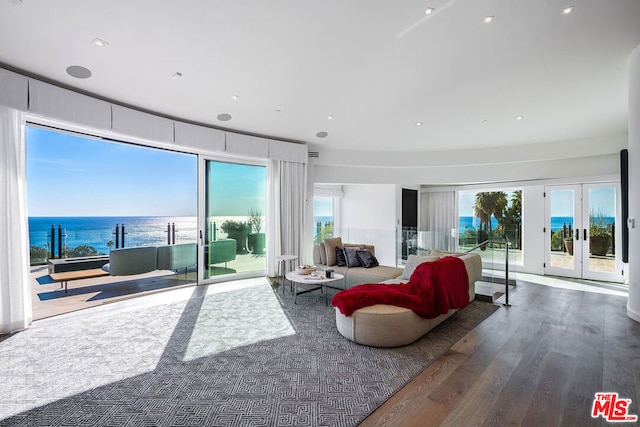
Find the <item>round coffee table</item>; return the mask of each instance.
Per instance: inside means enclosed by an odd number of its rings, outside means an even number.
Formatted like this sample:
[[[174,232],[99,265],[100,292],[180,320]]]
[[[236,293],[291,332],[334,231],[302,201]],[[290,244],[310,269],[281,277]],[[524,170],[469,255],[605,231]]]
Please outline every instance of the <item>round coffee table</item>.
[[[317,290],[324,290],[325,296],[325,305],[328,305],[328,295],[327,288],[338,289],[344,289],[344,283],[342,288],[335,287],[328,285],[344,279],[344,275],[340,274],[334,272],[331,278],[326,278],[323,271],[319,271],[319,277],[313,277],[310,275],[305,275],[299,274],[294,271],[286,273],[286,277],[290,282],[294,283],[294,304],[297,304],[297,295]],[[302,284],[315,285],[313,288],[304,290],[300,292],[297,291],[297,284]]]

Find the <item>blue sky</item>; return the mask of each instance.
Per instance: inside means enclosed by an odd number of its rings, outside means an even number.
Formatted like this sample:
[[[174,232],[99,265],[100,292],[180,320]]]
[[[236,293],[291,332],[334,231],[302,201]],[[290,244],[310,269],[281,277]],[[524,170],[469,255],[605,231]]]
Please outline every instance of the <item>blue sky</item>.
[[[197,211],[197,157],[163,150],[151,149],[130,144],[113,143],[27,126],[27,173],[28,211],[30,216],[195,216]]]
[[[596,209],[602,209],[606,216],[615,217],[615,191],[613,187],[605,187],[601,188],[589,188],[589,203],[591,208]],[[550,197],[552,197],[551,212],[551,217],[569,217],[573,216],[573,190],[567,189],[560,190],[552,190]],[[460,216],[474,216],[473,207],[475,203],[475,196],[476,192],[459,192],[459,206]],[[509,201],[513,191],[506,191]]]
[[[474,216],[475,195],[479,192],[459,192],[459,216]],[[511,205],[511,199],[513,192],[512,190],[494,190],[497,191],[504,191],[507,196],[507,200],[509,201],[509,205]]]
[[[27,131],[27,165],[28,207],[30,216],[197,216],[197,156],[123,143],[110,142],[28,126]],[[247,216],[250,209],[256,209],[265,214],[266,167],[210,161],[210,214],[216,216]]]
[[[333,217],[333,197],[314,197],[314,216]]]
[[[615,217],[615,189],[613,187],[593,188],[589,188],[589,210],[593,210],[597,211],[602,210],[605,216],[611,217]],[[568,189],[554,190],[551,193],[551,216],[558,216],[569,217],[574,216],[574,190]]]

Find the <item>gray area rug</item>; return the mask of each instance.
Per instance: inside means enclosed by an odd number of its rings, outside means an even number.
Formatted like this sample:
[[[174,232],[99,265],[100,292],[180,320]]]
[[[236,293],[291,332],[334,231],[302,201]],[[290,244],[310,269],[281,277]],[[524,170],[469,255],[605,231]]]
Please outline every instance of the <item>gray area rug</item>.
[[[240,282],[238,289],[219,293],[214,285],[182,290],[183,298],[142,308],[134,306],[115,311],[85,310],[82,314],[35,326],[0,342],[0,426],[278,426],[293,425],[322,426],[355,426],[468,332],[497,309],[497,305],[477,301],[460,311],[415,343],[401,348],[383,349],[357,345],[343,338],[336,330],[334,309],[324,305],[324,296],[317,292],[300,295],[296,306],[288,288],[274,290],[264,278]]]

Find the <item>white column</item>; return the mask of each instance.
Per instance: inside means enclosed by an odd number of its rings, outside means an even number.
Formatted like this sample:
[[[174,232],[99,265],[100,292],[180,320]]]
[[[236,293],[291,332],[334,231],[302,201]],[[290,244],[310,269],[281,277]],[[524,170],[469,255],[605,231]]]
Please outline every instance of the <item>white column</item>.
[[[629,218],[635,220],[635,227],[629,229],[629,295],[627,309],[628,316],[634,320],[640,322],[640,194],[638,194],[636,185],[640,180],[640,45],[630,54],[629,65],[629,99],[628,132],[629,141],[628,145],[629,163],[629,184],[634,190],[629,192]]]

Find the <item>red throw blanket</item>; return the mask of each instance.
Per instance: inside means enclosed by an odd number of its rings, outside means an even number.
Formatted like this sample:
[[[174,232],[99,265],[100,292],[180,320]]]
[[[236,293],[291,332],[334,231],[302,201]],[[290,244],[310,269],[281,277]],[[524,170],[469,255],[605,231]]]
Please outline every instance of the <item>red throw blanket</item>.
[[[430,319],[446,313],[450,308],[457,309],[465,307],[469,304],[469,279],[464,261],[457,257],[443,257],[435,261],[422,263],[413,272],[408,283],[394,284],[385,284],[377,283],[360,285],[338,292],[332,299],[332,305],[339,308],[344,315],[349,316],[357,309],[378,304],[386,304],[409,308],[422,317]]]

